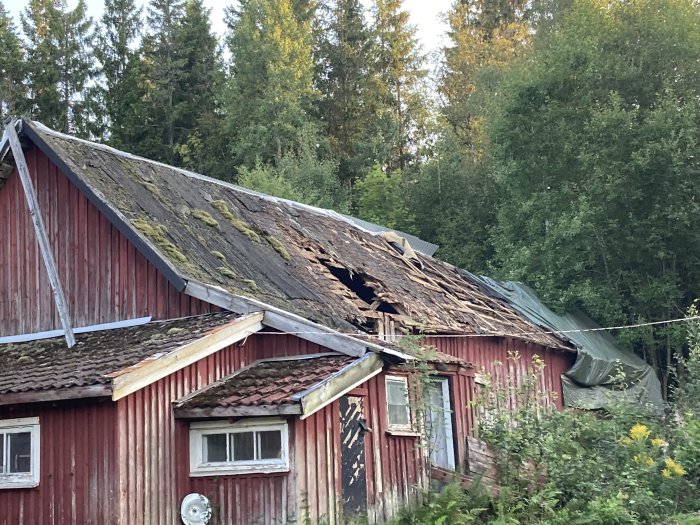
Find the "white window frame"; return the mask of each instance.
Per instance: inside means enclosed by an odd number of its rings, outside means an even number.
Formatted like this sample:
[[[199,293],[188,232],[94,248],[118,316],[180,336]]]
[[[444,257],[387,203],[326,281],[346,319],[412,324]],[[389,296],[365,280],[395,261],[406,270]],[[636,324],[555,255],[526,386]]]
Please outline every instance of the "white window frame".
[[[289,447],[288,424],[284,419],[251,419],[231,423],[223,420],[190,423],[190,477],[197,477],[238,474],[269,473],[285,472],[289,471]],[[260,432],[262,431],[279,431],[281,435],[281,458],[239,461],[215,462],[203,462],[203,436],[212,434],[250,432]]]
[[[388,430],[402,432],[414,432],[412,412],[410,405],[410,397],[408,385],[408,378],[404,376],[395,376],[387,375],[385,378],[386,406],[387,422]],[[399,382],[404,384],[406,393],[406,410],[408,423],[404,424],[392,423],[390,419],[389,402],[389,382]]]
[[[28,432],[31,434],[30,439],[30,463],[31,467],[30,472],[24,473],[0,473],[0,489],[32,488],[39,486],[40,476],[40,429],[38,417],[31,417],[27,418],[9,419],[0,420],[0,439],[4,440],[7,434]],[[0,466],[6,465],[9,460],[9,447],[4,443],[3,449],[4,457],[0,458]]]

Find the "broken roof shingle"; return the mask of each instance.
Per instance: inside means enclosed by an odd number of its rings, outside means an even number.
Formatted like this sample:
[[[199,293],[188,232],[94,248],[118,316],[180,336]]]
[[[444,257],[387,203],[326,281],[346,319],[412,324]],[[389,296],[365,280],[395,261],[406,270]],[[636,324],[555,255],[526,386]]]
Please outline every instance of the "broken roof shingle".
[[[384,240],[354,225],[336,213],[253,193],[235,186],[54,132],[36,123],[25,123],[73,173],[77,178],[160,254],[182,279],[219,287],[232,294],[251,298],[338,330],[348,332],[373,331],[376,319],[388,313],[409,330],[444,333],[466,333],[506,335],[552,347],[566,348],[567,344],[523,319],[502,300],[483,293],[479,285],[455,267],[427,256],[420,256],[424,268],[419,269],[401,256]]]
[[[283,359],[259,361],[216,383],[198,392],[179,403],[176,408],[185,410],[252,406],[290,405],[299,403],[295,396],[318,384],[358,359],[349,356],[337,354],[338,355],[322,355],[292,359]]]
[[[68,349],[63,337],[52,338],[20,343],[0,344],[0,395],[4,394],[87,386],[111,383],[105,375],[134,365],[148,358],[165,354],[199,339],[211,331],[234,321],[241,316],[228,312],[163,321],[154,321],[143,325],[77,334],[75,347]]]

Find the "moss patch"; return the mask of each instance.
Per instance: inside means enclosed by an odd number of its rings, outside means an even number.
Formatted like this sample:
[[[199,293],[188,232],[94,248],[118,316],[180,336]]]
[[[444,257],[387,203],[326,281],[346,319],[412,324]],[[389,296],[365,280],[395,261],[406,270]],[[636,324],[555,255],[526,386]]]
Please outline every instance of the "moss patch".
[[[216,200],[211,202],[212,207],[218,211],[232,226],[251,240],[258,242],[261,240],[260,236],[249,224],[235,216],[229,209],[225,201],[221,200]]]
[[[222,266],[217,268],[218,271],[223,275],[229,278],[234,279],[238,276],[237,275],[233,270],[228,267],[224,266]]]
[[[215,250],[210,252],[212,255],[221,261],[225,263],[226,262],[226,258],[222,252],[218,251]]]
[[[280,241],[275,238],[268,235],[264,237],[267,241],[275,250],[281,257],[287,261],[289,261],[293,258],[291,256],[285,247]]]
[[[144,218],[131,219],[131,224],[144,234],[171,259],[183,263],[187,263],[187,258],[176,246],[165,237],[167,233],[167,228],[160,224],[150,222]]]
[[[219,228],[219,224],[217,220],[213,218],[210,214],[203,210],[195,209],[190,212],[191,215],[196,218],[203,222],[207,225],[214,228]]]
[[[157,197],[161,196],[160,195],[160,189],[156,185],[151,182],[144,181],[142,184],[150,193]]]
[[[258,289],[257,283],[254,280],[250,279],[245,279],[244,278],[243,283],[247,285],[251,290],[255,291],[259,290]]]
[[[167,335],[171,336],[180,334],[186,331],[185,330],[184,328],[176,327],[172,327],[167,331]]]

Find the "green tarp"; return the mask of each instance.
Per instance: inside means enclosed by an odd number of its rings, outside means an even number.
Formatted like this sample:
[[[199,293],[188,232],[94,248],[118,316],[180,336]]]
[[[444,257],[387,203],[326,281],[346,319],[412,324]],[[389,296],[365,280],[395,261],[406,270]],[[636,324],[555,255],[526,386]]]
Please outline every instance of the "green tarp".
[[[626,400],[649,405],[656,410],[662,410],[663,404],[660,383],[652,367],[630,350],[620,347],[607,331],[577,331],[599,327],[581,311],[559,315],[548,309],[526,285],[516,282],[501,282],[481,276],[480,281],[508,301],[512,306],[528,319],[539,326],[552,331],[561,332],[579,349],[576,363],[562,377],[564,401],[566,406],[590,409],[598,409],[618,401]]]

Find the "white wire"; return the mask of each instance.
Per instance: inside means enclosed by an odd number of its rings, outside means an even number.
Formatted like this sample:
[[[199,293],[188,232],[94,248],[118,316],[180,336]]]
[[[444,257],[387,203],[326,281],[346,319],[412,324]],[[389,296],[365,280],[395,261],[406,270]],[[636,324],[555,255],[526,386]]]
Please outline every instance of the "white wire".
[[[700,320],[700,316],[688,317],[666,320],[615,326],[552,331],[523,332],[515,334],[511,334],[496,332],[492,332],[477,334],[423,334],[427,337],[436,338],[457,338],[500,337],[509,337],[518,338],[524,336],[549,335],[553,335],[617,330],[632,329],[667,324]],[[327,332],[315,331],[304,331],[288,332],[259,332],[259,334],[266,335],[327,335]],[[337,332],[344,335],[379,338],[384,338],[384,335],[375,334],[344,332]],[[414,336],[414,334],[392,334],[391,337],[397,337]]]

